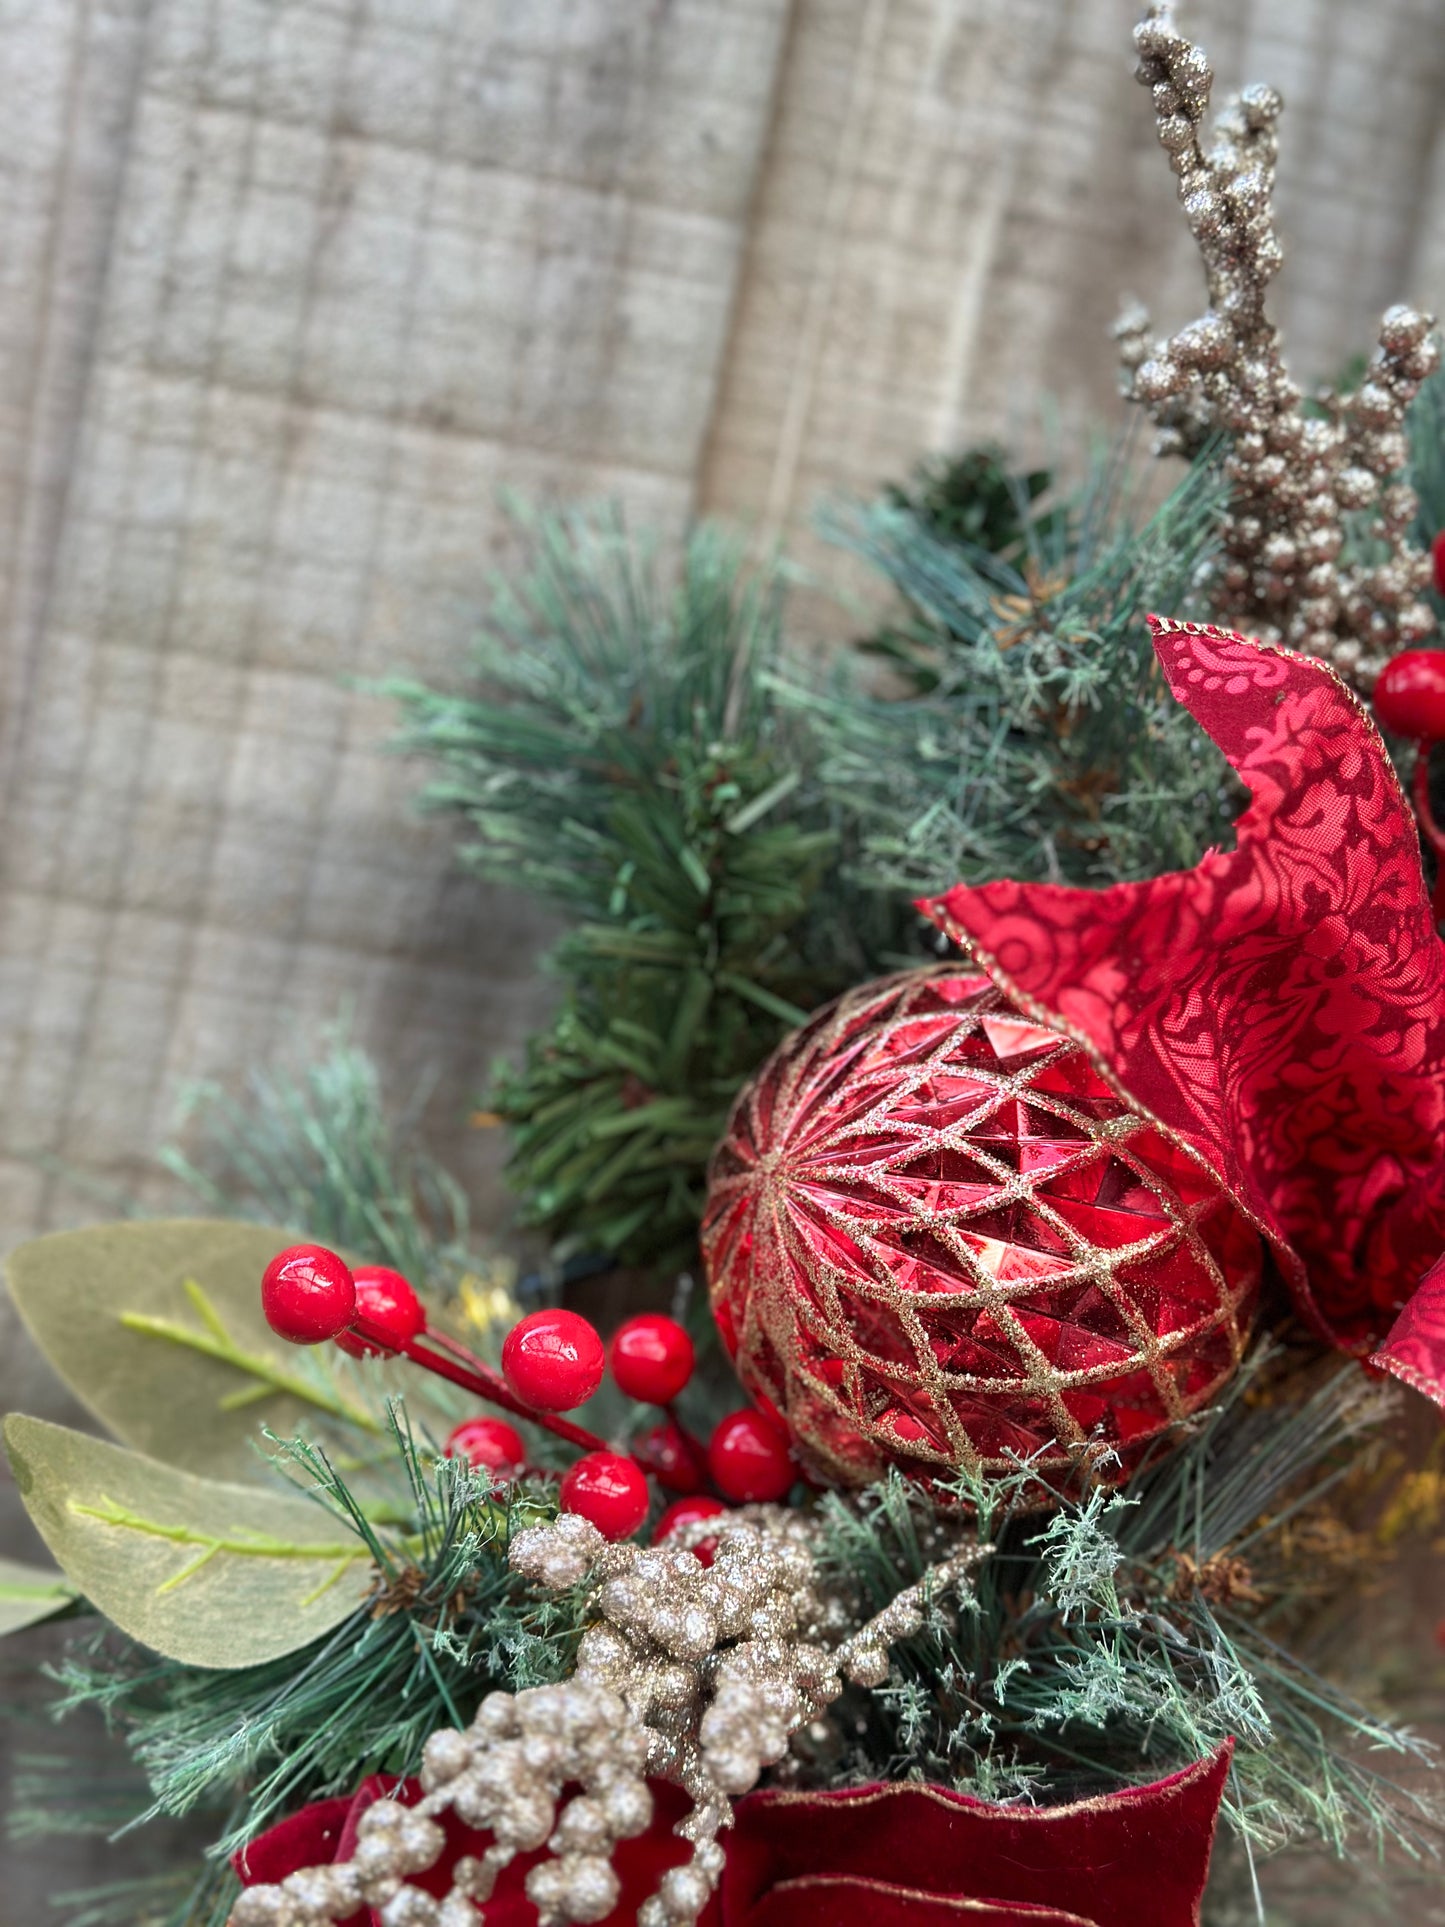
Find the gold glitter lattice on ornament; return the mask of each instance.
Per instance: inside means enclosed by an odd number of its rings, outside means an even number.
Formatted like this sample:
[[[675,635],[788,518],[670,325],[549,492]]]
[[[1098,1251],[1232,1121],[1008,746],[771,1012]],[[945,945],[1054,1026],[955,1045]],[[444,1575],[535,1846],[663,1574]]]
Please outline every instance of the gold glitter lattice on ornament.
[[[780,1410],[805,1460],[824,1478],[860,1485],[892,1462],[922,1474],[1000,1469],[1022,1456],[1057,1471],[1102,1444],[1125,1471],[1151,1439],[1204,1404],[1239,1364],[1263,1267],[1260,1237],[1209,1170],[1114,1093],[1080,1043],[1024,1018],[983,978],[944,968],[883,980],[845,995],[786,1043],[740,1097],[713,1165],[702,1240],[716,1320],[749,1392]]]

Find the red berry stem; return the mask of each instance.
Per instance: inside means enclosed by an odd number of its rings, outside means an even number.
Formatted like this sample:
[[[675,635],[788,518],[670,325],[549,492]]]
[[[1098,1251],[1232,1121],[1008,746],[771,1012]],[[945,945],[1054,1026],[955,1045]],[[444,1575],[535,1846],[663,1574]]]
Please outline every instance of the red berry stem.
[[[1445,831],[1435,818],[1430,797],[1430,759],[1434,741],[1428,738],[1418,741],[1412,787],[1413,800],[1419,825],[1437,860],[1436,878],[1432,895],[1432,910],[1437,923],[1445,916]]]
[[[428,1342],[443,1349],[457,1362],[475,1373],[477,1377],[497,1386],[504,1392],[514,1397],[499,1373],[449,1334],[434,1328],[428,1328],[426,1336]]]
[[[433,1330],[425,1335],[434,1345],[446,1347],[443,1353],[436,1352],[418,1338],[407,1340],[400,1348],[405,1357],[437,1375],[587,1451],[606,1449],[606,1442],[588,1430],[556,1415],[535,1409],[516,1396],[501,1375],[453,1339]],[[357,1316],[351,1328],[362,1337],[386,1341],[387,1333],[369,1331],[364,1316]]]
[[[441,1347],[459,1364],[476,1377],[480,1395],[572,1443],[595,1449],[606,1444],[596,1435],[553,1412],[533,1406],[515,1392],[503,1375],[450,1335],[431,1328],[427,1333],[428,1341]]]

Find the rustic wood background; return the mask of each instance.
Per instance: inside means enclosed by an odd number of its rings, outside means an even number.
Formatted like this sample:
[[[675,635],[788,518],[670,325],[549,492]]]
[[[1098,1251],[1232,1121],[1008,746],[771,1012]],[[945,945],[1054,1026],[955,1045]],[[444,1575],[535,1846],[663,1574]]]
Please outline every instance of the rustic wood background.
[[[1199,277],[1130,51],[1131,0],[111,0],[0,0],[0,705],[0,1242],[99,1214],[67,1169],[148,1199],[160,1195],[150,1162],[188,1079],[239,1077],[345,1009],[400,1091],[431,1067],[433,1137],[471,1179],[483,1218],[502,1208],[489,1151],[461,1126],[468,1096],[539,1011],[538,915],[457,875],[445,830],[408,814],[415,773],[383,752],[390,717],[354,680],[397,668],[454,680],[508,539],[496,492],[615,497],[667,535],[698,513],[724,515],[820,563],[808,517],[827,491],[865,489],[985,430],[1034,441],[1045,394],[1066,425],[1108,419],[1116,403],[1107,323],[1128,291],[1173,325],[1198,310]],[[1268,79],[1286,94],[1280,204],[1290,259],[1275,302],[1301,376],[1334,370],[1392,299],[1445,303],[1445,0],[1197,0],[1182,16],[1213,56],[1221,88]],[[0,1308],[0,1403],[63,1416],[66,1406]],[[816,595],[799,604],[800,629],[824,636],[835,617]]]

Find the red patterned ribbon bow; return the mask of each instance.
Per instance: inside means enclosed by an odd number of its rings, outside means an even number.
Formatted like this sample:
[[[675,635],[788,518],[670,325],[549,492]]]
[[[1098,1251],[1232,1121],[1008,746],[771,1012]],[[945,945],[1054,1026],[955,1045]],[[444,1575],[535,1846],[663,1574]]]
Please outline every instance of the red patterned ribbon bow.
[[[954,890],[922,906],[1026,1012],[1064,1027],[1092,1049],[1104,1073],[1210,1165],[1270,1235],[1302,1312],[1325,1339],[1362,1355],[1389,1333],[1375,1360],[1445,1405],[1445,1148],[1445,946],[1436,934],[1411,811],[1372,722],[1354,695],[1320,663],[1212,628],[1150,619],[1155,648],[1171,690],[1215,740],[1252,792],[1231,852],[1210,850],[1194,869],[1099,891],[1007,882]]]

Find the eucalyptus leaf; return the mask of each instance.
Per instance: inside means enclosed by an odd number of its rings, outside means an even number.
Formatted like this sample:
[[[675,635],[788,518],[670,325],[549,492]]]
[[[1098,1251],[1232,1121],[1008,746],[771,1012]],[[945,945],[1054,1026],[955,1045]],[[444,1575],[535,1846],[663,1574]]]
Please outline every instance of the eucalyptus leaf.
[[[126,1633],[165,1656],[199,1667],[233,1669],[269,1660],[309,1643],[354,1611],[372,1579],[371,1561],[361,1541],[306,1497],[206,1479],[88,1435],[22,1415],[6,1419],[3,1436],[20,1495],[46,1545],[74,1586]]]
[[[330,1348],[292,1348],[272,1334],[260,1310],[259,1280],[271,1256],[295,1240],[295,1232],[226,1220],[125,1221],[49,1235],[17,1248],[6,1263],[7,1282],[24,1322],[55,1371],[88,1409],[123,1442],[169,1463],[240,1479],[264,1476],[264,1469],[246,1443],[264,1426],[290,1437],[325,1416],[376,1431],[376,1414],[359,1398],[359,1383]]]
[[[61,1572],[0,1558],[0,1636],[16,1631],[47,1618],[72,1603],[76,1596],[76,1590]]]

